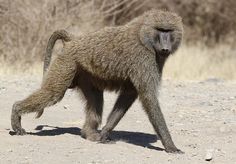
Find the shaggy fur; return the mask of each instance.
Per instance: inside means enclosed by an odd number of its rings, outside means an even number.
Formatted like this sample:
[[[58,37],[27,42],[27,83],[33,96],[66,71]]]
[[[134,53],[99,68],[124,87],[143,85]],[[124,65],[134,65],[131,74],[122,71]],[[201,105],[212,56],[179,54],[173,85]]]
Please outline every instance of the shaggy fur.
[[[168,55],[174,53],[180,44],[182,38],[183,28],[181,18],[175,14],[168,12],[152,10],[135,19],[129,23],[123,26],[113,27],[108,27],[96,32],[84,35],[76,38],[62,30],[54,33],[49,40],[45,62],[44,71],[46,72],[44,78],[41,88],[22,101],[16,102],[13,106],[11,120],[13,130],[19,135],[26,134],[25,130],[21,126],[21,115],[27,113],[34,112],[38,112],[38,118],[42,115],[44,108],[54,104],[61,100],[68,88],[79,88],[87,101],[86,108],[86,120],[82,132],[82,136],[93,141],[97,141],[106,142],[110,133],[118,123],[138,96],[148,116],[150,121],[161,140],[167,152],[181,152],[173,143],[158,102],[158,87],[160,83],[163,67]],[[101,122],[103,105],[103,92],[105,89],[119,91],[119,96],[107,120],[107,124],[102,129],[100,134],[96,131]],[[63,54],[57,56],[48,69],[49,64],[51,59],[52,49],[57,39],[62,39],[64,42]],[[168,53],[163,53],[161,45],[160,34],[167,34],[171,39],[171,44]]]

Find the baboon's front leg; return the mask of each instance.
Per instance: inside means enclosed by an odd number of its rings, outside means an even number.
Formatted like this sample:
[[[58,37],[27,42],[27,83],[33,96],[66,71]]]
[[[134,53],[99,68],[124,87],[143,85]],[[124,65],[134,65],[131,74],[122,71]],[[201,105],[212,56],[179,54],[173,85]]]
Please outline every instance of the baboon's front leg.
[[[17,102],[13,105],[11,117],[11,122],[12,128],[16,133],[18,135],[23,135],[27,132],[21,127],[21,115],[26,113],[35,112],[40,112],[46,107],[52,105],[56,103],[62,99],[66,90],[70,85],[74,77],[76,70],[76,66],[74,62],[70,60],[69,60],[67,56],[63,57],[64,56],[60,56],[53,62],[51,67],[45,80],[43,83],[41,88],[22,101]]]
[[[182,151],[177,148],[174,144],[172,140],[171,136],[168,129],[163,115],[158,101],[157,90],[154,88],[158,88],[157,87],[150,85],[152,83],[149,83],[149,86],[140,93],[140,99],[151,123],[158,136],[159,136],[162,143],[165,148],[166,152],[175,153],[182,153]]]
[[[137,97],[137,93],[136,90],[122,90],[114,106],[112,111],[109,115],[106,125],[102,128],[101,135],[101,142],[103,143],[107,142],[107,141],[109,134],[115,127],[127,111],[133,103]]]

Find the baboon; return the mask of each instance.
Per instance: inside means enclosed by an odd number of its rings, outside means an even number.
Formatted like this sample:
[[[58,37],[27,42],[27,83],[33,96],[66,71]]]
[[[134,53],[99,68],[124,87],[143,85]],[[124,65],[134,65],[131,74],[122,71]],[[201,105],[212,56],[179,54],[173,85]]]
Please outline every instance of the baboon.
[[[151,10],[136,18],[125,25],[114,27],[107,27],[98,31],[77,37],[73,37],[63,30],[55,32],[49,40],[45,62],[44,70],[47,70],[51,57],[52,49],[57,39],[64,40],[63,53],[57,56],[50,66],[44,77],[41,88],[22,101],[16,102],[13,106],[11,117],[11,126],[18,136],[26,134],[25,130],[21,126],[21,116],[26,113],[37,112],[40,118],[44,108],[54,104],[61,100],[68,88],[78,88],[82,93],[86,101],[86,120],[81,133],[84,138],[94,141],[105,142],[109,139],[109,134],[114,128],[125,114],[137,97],[138,97],[153,127],[165,148],[166,152],[177,153],[183,152],[177,148],[173,142],[159,105],[158,96],[158,87],[159,89],[164,64],[169,55],[174,53],[181,43],[183,30],[182,19],[177,15],[173,13],[165,11]],[[101,123],[103,108],[103,90],[119,91],[119,95],[113,108],[108,117],[106,124],[99,133],[97,129]]]

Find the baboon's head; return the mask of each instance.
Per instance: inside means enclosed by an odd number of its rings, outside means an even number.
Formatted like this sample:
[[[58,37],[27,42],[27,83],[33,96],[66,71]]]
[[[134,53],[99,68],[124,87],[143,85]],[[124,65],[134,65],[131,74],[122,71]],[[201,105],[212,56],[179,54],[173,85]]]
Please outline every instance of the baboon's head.
[[[140,34],[140,39],[141,41],[144,45],[146,47],[157,55],[159,55],[163,57],[167,57],[170,54],[174,53],[180,44],[182,39],[183,29],[182,19],[177,15],[173,13],[165,11],[152,10],[144,14],[143,23],[141,27]]]

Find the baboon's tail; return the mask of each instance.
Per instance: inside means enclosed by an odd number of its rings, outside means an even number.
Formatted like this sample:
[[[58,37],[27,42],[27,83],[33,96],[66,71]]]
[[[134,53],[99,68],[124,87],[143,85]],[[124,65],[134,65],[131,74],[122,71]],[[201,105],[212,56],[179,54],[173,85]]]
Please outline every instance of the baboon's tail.
[[[43,74],[45,77],[45,74],[47,71],[51,61],[52,54],[53,48],[57,40],[60,39],[64,42],[66,42],[71,41],[72,37],[67,31],[63,30],[58,30],[54,32],[49,39],[46,50],[46,52],[44,60]],[[39,110],[36,114],[35,118],[40,118],[44,111],[44,109],[40,109],[42,110]]]
[[[44,59],[44,64],[43,73],[45,76],[45,72],[46,73],[51,61],[51,59],[53,48],[55,44],[58,39],[62,39],[61,40],[66,42],[71,41],[71,37],[72,37],[67,31],[63,30],[58,30],[54,32],[49,39],[46,50],[45,58]]]

